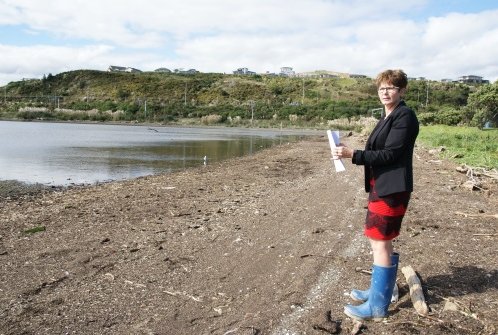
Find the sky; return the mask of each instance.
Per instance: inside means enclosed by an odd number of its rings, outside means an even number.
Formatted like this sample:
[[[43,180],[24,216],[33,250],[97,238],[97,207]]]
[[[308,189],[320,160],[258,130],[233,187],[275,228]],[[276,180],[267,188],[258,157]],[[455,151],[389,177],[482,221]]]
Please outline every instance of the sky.
[[[27,78],[41,78],[46,75],[81,69],[107,70],[110,65],[131,67],[149,72],[162,67],[170,69],[195,69],[201,72],[231,73],[236,69],[245,67],[258,73],[279,73],[281,67],[292,67],[296,73],[324,70],[366,75],[373,77],[386,68],[401,68],[411,77],[424,77],[431,80],[456,79],[463,75],[478,75],[493,82],[498,79],[498,1],[492,0],[208,0],[0,0],[0,86]]]

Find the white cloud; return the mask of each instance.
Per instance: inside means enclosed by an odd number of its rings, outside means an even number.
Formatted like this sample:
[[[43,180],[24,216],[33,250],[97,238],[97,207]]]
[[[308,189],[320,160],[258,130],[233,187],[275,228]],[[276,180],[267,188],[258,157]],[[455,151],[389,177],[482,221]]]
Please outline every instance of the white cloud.
[[[150,56],[146,54],[123,54],[116,52],[113,47],[105,45],[93,45],[76,48],[40,45],[25,47],[17,47],[0,45],[0,53],[2,56],[2,61],[0,64],[0,80],[7,82],[17,77],[17,81],[23,78],[40,78],[45,74],[51,73],[55,74],[66,71],[78,69],[96,69],[105,70],[110,64],[139,64],[144,61],[150,60]]]
[[[60,41],[60,45],[15,46],[3,43],[0,47],[3,62],[0,66],[0,85],[16,77],[33,76],[81,68],[92,68],[104,70],[111,64],[129,66],[150,70],[160,67],[177,68],[195,68],[204,72],[230,72],[239,67],[246,67],[259,72],[269,71],[276,72],[283,66],[291,66],[298,72],[322,69],[368,74],[372,76],[384,68],[403,68],[411,76],[424,76],[432,79],[453,78],[466,74],[480,75],[491,80],[498,79],[496,60],[498,56],[498,10],[470,14],[449,12],[446,16],[412,19],[411,12],[420,12],[430,1],[408,0],[393,5],[392,1],[326,0],[293,1],[283,0],[260,0],[246,1],[224,0],[190,0],[176,1],[146,0],[142,1],[48,0],[42,2],[33,0],[0,0],[0,26],[20,26],[42,36],[49,36],[51,41]]]

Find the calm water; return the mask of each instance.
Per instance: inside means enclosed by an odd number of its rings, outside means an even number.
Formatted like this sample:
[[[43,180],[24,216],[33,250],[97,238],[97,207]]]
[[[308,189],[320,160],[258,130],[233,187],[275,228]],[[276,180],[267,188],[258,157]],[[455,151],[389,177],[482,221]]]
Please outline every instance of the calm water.
[[[169,172],[194,166],[200,166],[233,157],[243,156],[278,143],[295,140],[310,132],[298,131],[261,130],[229,128],[185,128],[90,124],[20,122],[0,121],[0,180],[17,180],[30,183],[39,183],[50,185],[84,184],[123,179]]]

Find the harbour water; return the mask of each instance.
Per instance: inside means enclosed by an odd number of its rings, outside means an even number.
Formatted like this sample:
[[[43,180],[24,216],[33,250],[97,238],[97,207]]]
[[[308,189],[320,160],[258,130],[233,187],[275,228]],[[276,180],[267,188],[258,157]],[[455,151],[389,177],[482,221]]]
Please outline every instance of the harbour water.
[[[0,180],[16,180],[28,183],[39,183],[47,185],[62,186],[73,184],[89,184],[114,180],[129,179],[147,175],[172,172],[186,168],[204,165],[234,157],[251,154],[261,149],[284,142],[297,140],[300,136],[311,135],[313,131],[251,129],[241,128],[195,127],[161,127],[138,125],[122,125],[32,122],[0,121]]]

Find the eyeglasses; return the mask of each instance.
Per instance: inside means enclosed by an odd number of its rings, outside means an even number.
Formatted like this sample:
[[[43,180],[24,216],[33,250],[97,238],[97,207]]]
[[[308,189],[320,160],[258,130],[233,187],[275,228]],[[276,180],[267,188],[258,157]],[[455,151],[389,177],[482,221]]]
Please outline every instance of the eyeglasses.
[[[400,89],[399,87],[394,87],[394,86],[392,87],[382,87],[378,88],[378,92],[381,93],[386,93],[384,92],[392,93]]]

